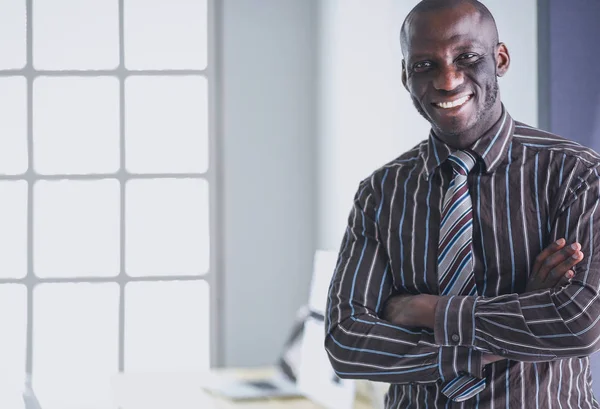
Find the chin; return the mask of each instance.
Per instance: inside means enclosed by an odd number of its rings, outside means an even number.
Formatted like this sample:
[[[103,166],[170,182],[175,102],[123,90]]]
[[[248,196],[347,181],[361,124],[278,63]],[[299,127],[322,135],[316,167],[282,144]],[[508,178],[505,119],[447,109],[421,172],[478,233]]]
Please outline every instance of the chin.
[[[475,125],[475,123],[468,123],[458,122],[449,124],[447,123],[434,123],[434,127],[439,138],[448,144],[455,148],[462,149],[466,148],[472,145],[475,141],[465,140],[466,135]]]
[[[439,122],[433,121],[434,125],[442,134],[451,135],[459,135],[464,133],[468,131],[472,126],[472,124],[466,123],[462,121],[455,120],[451,121],[447,121]]]

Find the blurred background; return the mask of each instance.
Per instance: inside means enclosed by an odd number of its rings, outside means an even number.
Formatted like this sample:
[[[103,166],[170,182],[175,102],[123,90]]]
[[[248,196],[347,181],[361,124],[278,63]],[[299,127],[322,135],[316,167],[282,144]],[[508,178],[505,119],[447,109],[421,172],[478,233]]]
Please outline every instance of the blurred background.
[[[0,379],[23,379],[29,372],[45,409],[76,407],[76,402],[102,408],[107,376],[119,371],[196,371],[210,368],[270,366],[277,360],[298,309],[307,302],[315,250],[338,250],[358,181],[427,137],[429,125],[418,115],[401,83],[400,25],[417,0],[0,0],[0,363]],[[510,72],[500,80],[501,97],[513,118],[600,149],[600,57],[597,52],[599,0],[483,0],[497,20],[501,41],[506,42],[512,58]]]

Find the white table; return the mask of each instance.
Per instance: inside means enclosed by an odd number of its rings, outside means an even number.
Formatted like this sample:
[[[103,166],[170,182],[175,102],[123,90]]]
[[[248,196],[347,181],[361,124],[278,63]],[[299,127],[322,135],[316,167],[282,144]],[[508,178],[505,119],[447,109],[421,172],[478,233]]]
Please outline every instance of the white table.
[[[117,394],[122,399],[118,403],[122,409],[245,409],[322,409],[320,406],[304,398],[292,398],[234,402],[217,396],[213,396],[201,390],[198,386],[202,381],[203,374],[174,374],[168,375],[121,374],[116,383]],[[249,379],[259,379],[268,376],[273,370],[265,367],[264,369],[228,369],[221,372]],[[362,397],[358,397],[354,409],[372,409],[371,405]]]

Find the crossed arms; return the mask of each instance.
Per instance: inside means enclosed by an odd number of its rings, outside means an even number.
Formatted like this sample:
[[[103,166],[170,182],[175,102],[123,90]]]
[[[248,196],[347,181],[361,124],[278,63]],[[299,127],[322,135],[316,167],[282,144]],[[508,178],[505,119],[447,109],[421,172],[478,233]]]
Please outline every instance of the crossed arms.
[[[600,238],[593,233],[600,225],[600,178],[595,170],[585,180],[587,188],[584,192],[565,201],[554,221],[550,237],[567,239],[564,243],[551,245],[539,256],[525,294],[507,294],[492,298],[463,296],[441,297],[425,295],[395,300],[396,304],[386,303],[395,290],[387,253],[376,222],[376,207],[370,184],[366,183],[356,197],[328,295],[325,347],[333,367],[340,377],[361,378],[390,383],[426,383],[449,379],[463,372],[482,378],[482,365],[498,357],[521,361],[545,361],[590,355],[598,349],[600,334],[600,301],[598,295],[600,280]],[[570,268],[574,264],[572,279],[559,289],[554,286]],[[584,257],[576,250],[564,244],[580,243]],[[573,253],[579,255],[578,259],[569,259]]]

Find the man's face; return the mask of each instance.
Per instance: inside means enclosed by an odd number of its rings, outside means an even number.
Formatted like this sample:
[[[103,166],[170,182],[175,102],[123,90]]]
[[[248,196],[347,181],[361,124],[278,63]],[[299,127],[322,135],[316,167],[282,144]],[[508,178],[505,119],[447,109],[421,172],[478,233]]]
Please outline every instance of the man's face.
[[[508,67],[508,61],[503,61],[505,46],[497,44],[495,31],[489,22],[482,21],[478,13],[458,7],[440,12],[426,12],[417,15],[408,26],[403,75],[403,81],[412,98],[415,107],[430,123],[440,138],[451,145],[463,148],[472,144],[484,132],[492,126],[501,109],[498,93],[497,75],[502,75]]]

